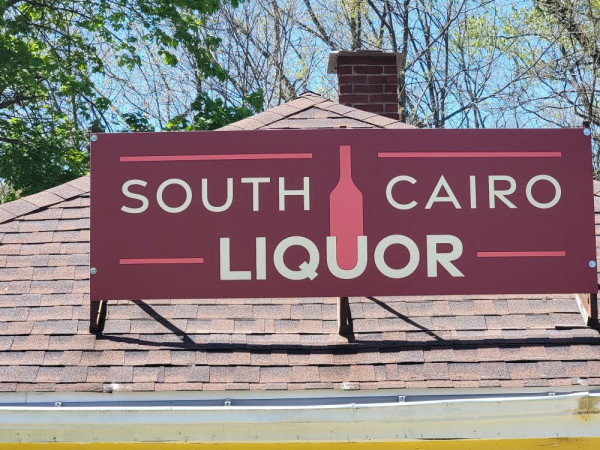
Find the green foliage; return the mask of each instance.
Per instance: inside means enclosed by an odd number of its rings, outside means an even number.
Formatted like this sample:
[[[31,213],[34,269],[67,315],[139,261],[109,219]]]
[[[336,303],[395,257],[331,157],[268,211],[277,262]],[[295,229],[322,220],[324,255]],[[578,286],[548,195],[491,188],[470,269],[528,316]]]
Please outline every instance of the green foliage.
[[[18,194],[9,185],[2,180],[0,180],[0,203],[2,203],[14,200],[18,198]]]
[[[147,117],[145,117],[140,113],[123,113],[123,118],[128,127],[122,131],[134,131],[141,132],[154,131]]]
[[[27,0],[0,0],[0,174],[6,198],[34,193],[85,174],[89,169],[88,132],[108,129],[115,125],[110,101],[97,90],[98,79],[110,69],[105,64],[116,64],[123,68],[131,69],[142,64],[136,43],[140,37],[131,30],[143,28],[143,40],[150,43],[167,66],[177,66],[179,62],[174,50],[182,47],[192,56],[199,78],[213,77],[219,80],[227,80],[227,74],[214,59],[213,54],[220,41],[216,38],[203,36],[202,29],[205,17],[216,12],[224,2],[237,6],[238,0],[91,0],[84,2],[61,0],[46,2]],[[192,108],[195,115],[191,125],[183,118],[174,118],[166,129],[212,129],[256,111],[256,99],[249,99],[240,107],[229,107],[219,100],[212,100],[206,93],[200,92]],[[120,128],[135,131],[146,131],[155,129],[141,109],[124,114]],[[113,58],[106,59],[107,51],[112,52]]]
[[[7,140],[2,147],[2,154],[0,160],[2,177],[6,179],[14,190],[18,189],[21,195],[28,195],[58,184],[68,181],[85,173],[88,166],[87,152],[81,146],[86,139],[86,133],[73,127],[72,123],[66,121],[58,124],[50,122],[33,124],[22,120],[15,120],[3,129]],[[52,184],[48,185],[48,180],[52,180]]]
[[[168,123],[165,129],[169,131],[194,130],[213,130],[260,112],[263,110],[263,92],[260,90],[250,94],[243,99],[242,106],[226,106],[221,98],[213,99],[206,93],[200,93],[192,104],[192,109],[195,113],[191,123],[183,116],[177,116]]]

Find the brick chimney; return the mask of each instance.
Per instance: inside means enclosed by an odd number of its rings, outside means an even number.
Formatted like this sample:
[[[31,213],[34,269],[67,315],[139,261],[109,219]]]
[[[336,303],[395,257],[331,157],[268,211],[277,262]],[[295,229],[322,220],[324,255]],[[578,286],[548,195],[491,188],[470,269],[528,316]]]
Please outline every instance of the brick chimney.
[[[339,103],[359,109],[389,117],[395,119],[399,119],[398,104],[398,66],[401,62],[402,54],[398,53],[389,53],[377,51],[347,51],[331,52],[329,58],[328,73],[338,73],[338,85]]]

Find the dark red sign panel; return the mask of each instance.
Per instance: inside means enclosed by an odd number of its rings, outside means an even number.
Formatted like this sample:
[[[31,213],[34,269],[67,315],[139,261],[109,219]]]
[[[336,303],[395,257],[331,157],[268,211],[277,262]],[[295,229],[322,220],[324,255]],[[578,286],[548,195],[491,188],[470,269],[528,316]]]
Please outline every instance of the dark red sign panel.
[[[572,293],[597,291],[590,138],[580,129],[555,130],[302,130],[217,132],[100,134],[92,144],[91,284],[91,300],[110,299],[351,296],[383,295]]]

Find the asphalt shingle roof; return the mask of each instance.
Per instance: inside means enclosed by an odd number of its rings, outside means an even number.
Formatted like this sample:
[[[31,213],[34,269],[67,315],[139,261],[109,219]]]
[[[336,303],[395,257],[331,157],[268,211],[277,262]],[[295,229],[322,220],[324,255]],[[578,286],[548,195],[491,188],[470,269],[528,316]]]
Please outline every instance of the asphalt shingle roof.
[[[508,296],[350,298],[353,328],[350,340],[337,334],[336,298],[309,299],[183,300],[110,301],[104,332],[100,337],[89,333],[89,177],[84,177],[38,194],[0,206],[0,391],[110,391],[114,389],[140,391],[310,389],[340,389],[510,387],[600,385],[600,334],[585,326],[574,298],[566,295]],[[404,128],[405,124],[331,102],[309,92],[298,99],[223,128],[228,130],[270,128]],[[600,183],[594,183],[597,232],[600,236]]]

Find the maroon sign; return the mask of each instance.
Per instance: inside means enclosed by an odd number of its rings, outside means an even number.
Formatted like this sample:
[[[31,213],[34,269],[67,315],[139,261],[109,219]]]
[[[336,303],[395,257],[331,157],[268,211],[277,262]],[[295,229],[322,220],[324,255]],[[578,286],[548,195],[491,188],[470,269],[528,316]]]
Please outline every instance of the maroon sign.
[[[590,138],[580,129],[555,130],[296,130],[223,132],[99,134],[92,144],[91,300],[169,298],[282,297],[460,294],[592,293],[597,291]]]

